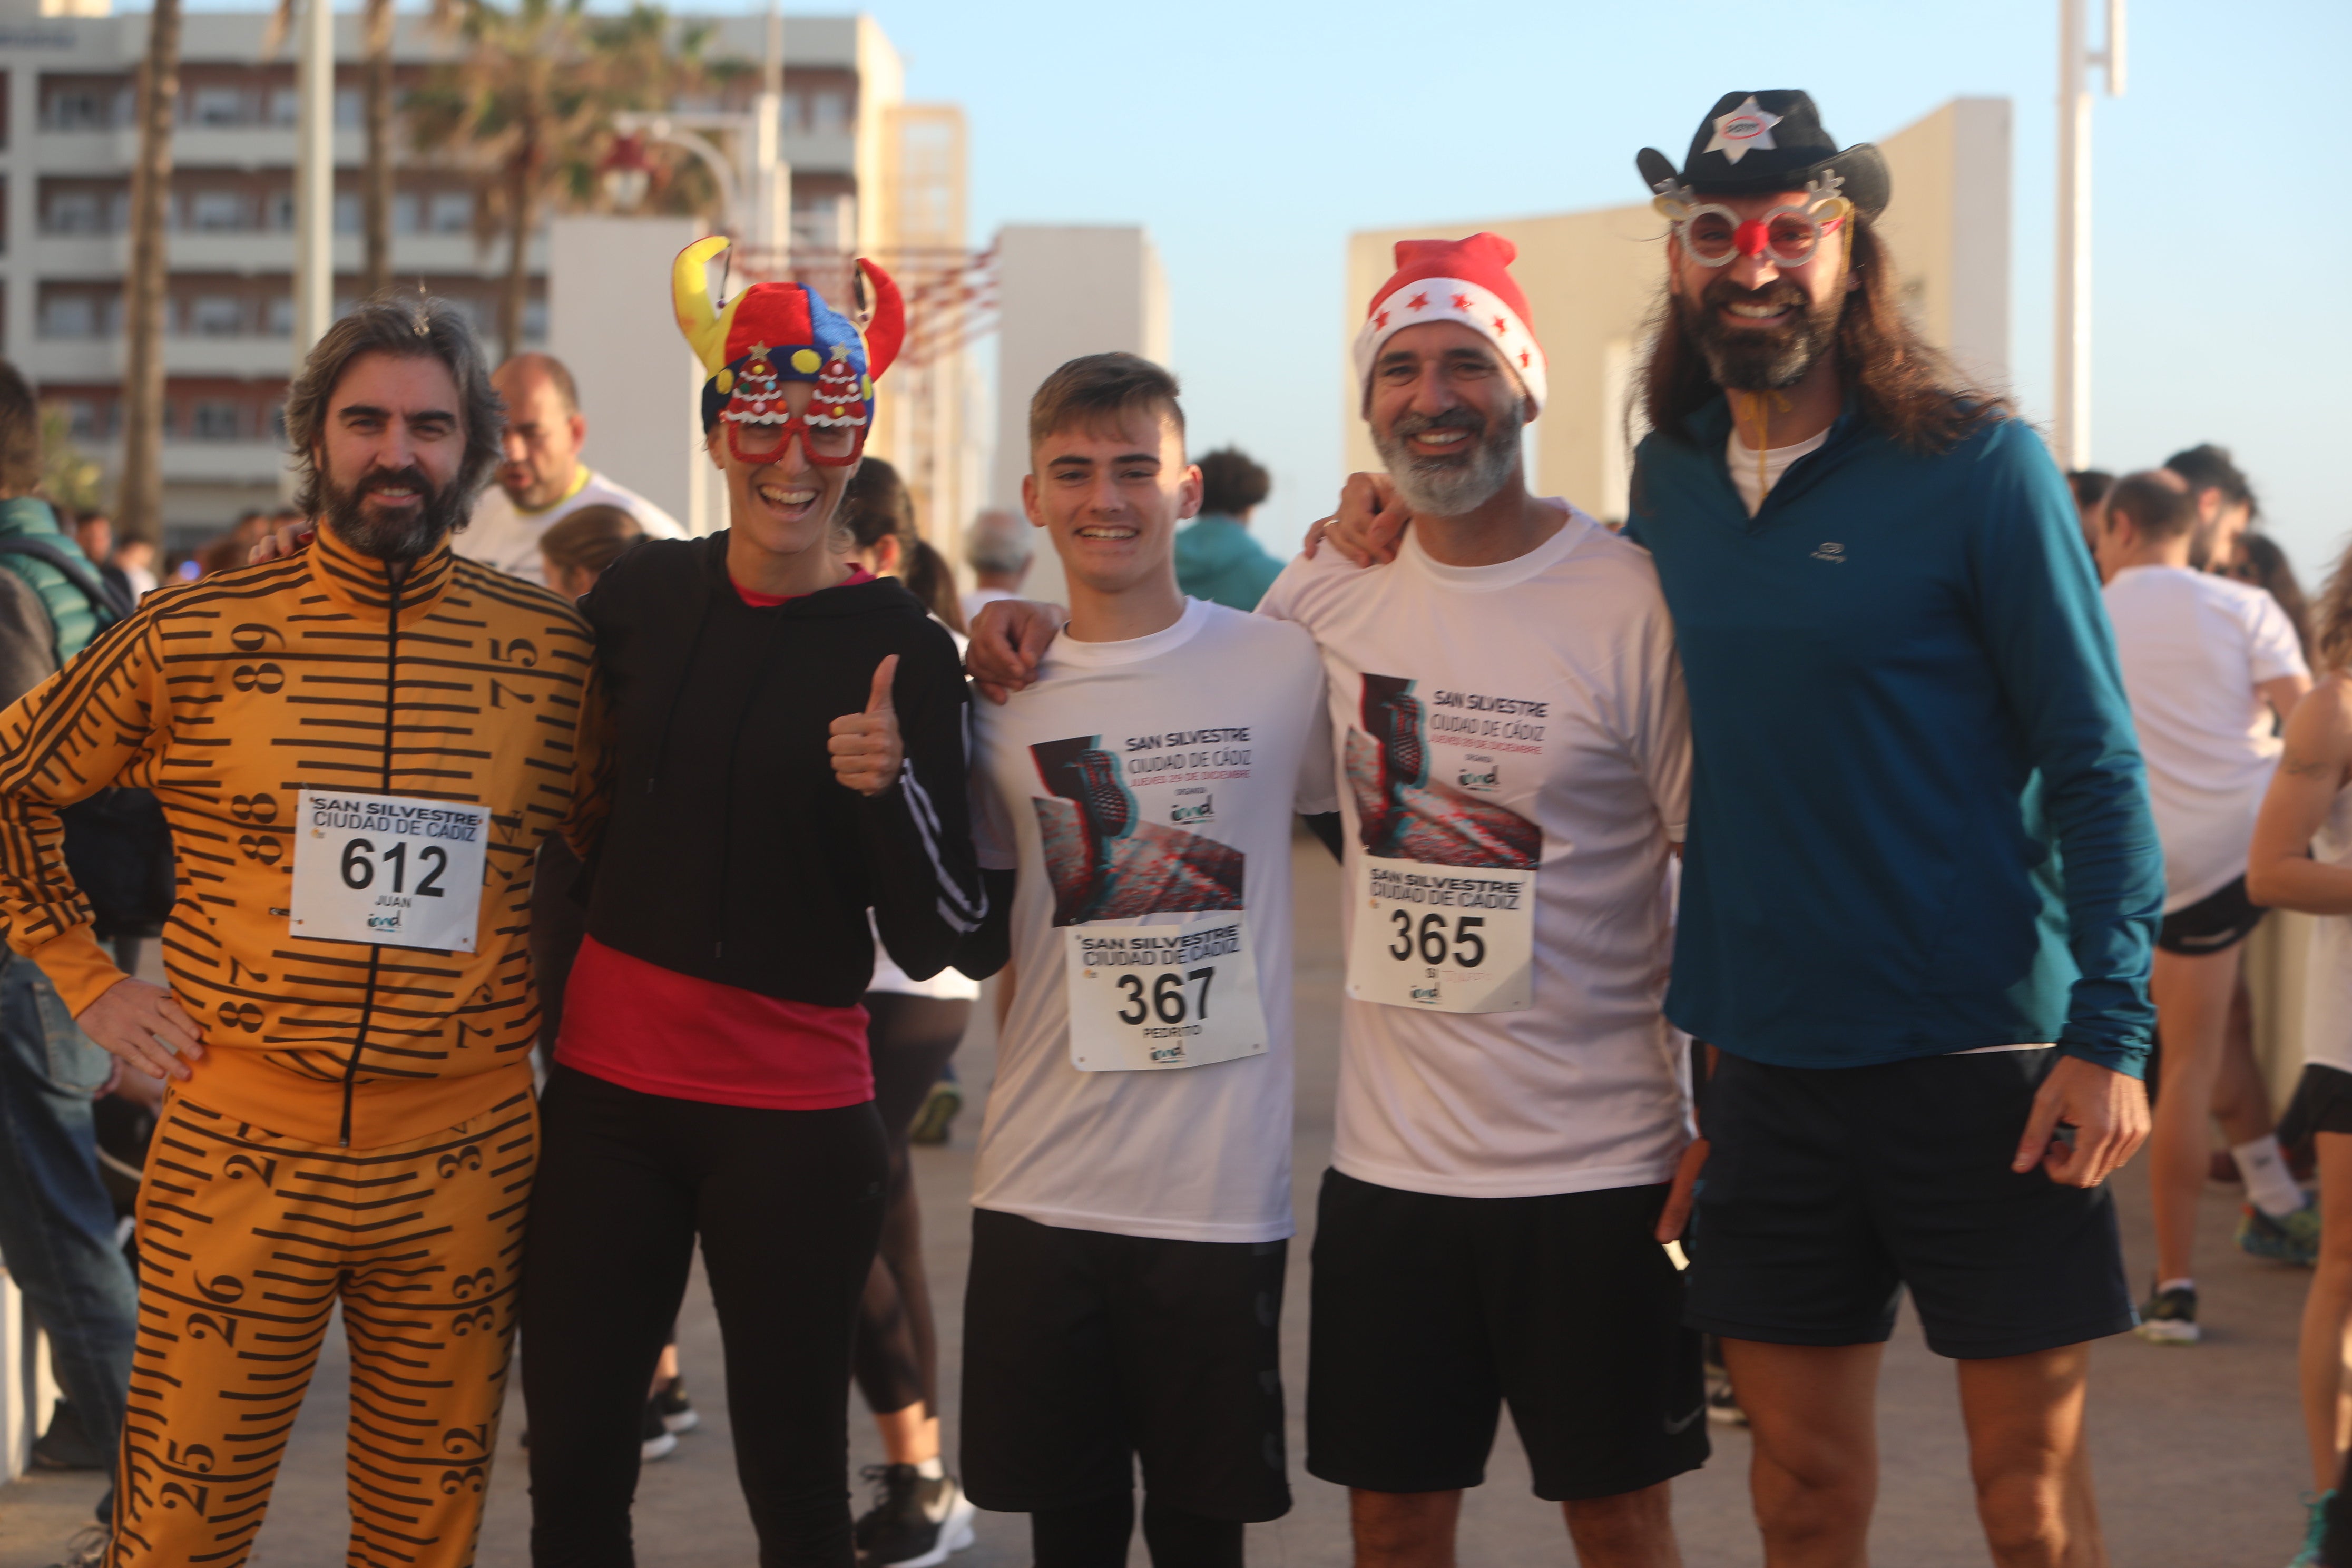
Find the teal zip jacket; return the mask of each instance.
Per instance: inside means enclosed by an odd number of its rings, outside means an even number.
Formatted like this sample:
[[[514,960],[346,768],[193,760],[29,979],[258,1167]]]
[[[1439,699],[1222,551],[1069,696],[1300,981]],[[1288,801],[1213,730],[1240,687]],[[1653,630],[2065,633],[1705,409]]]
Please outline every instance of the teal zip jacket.
[[[1284,567],[1250,534],[1244,522],[1223,513],[1203,513],[1195,522],[1175,534],[1174,563],[1181,592],[1190,596],[1210,601],[1246,613],[1252,612]]]
[[[2160,853],[2112,637],[2066,485],[2036,435],[2020,420],[1991,420],[1940,457],[1906,453],[1848,405],[1820,449],[1793,464],[1750,520],[1725,468],[1730,414],[1719,396],[1692,416],[1677,439],[1654,432],[1637,448],[1630,533],[1652,552],[1673,617],[1690,697],[1696,759],[1682,905],[1667,1014],[1680,1028],[1746,1058],[1807,1068],[1858,1066],[1993,1046],[2040,1043],[2138,1076],[2154,1026],[2146,984],[2164,893]]]
[[[19,553],[0,554],[0,567],[15,572],[39,595],[55,631],[56,656],[59,666],[80,651],[104,624],[88,598],[54,565]],[[89,565],[76,541],[62,530],[49,503],[28,496],[0,500],[0,536],[43,538],[69,557],[84,563],[92,578],[98,575],[96,568]]]

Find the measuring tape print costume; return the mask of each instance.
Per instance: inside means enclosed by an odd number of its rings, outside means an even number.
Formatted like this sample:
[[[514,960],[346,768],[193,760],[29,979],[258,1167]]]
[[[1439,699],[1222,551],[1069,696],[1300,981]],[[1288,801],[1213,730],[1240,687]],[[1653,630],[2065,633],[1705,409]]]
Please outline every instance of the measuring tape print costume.
[[[173,831],[180,895],[163,942],[173,996],[203,1025],[207,1054],[167,1100],[140,1199],[141,1310],[111,1563],[236,1566],[250,1548],[331,1306],[342,1302],[352,1345],[352,1560],[458,1568],[470,1562],[503,1390],[536,1129],[529,1058],[538,1018],[526,943],[533,857],[551,832],[583,839],[596,815],[604,717],[586,627],[568,603],[435,546],[400,582],[324,528],[304,553],[163,592],[0,717],[0,904],[14,948],[40,963],[78,1016],[123,977],[96,942],[62,856],[58,809],[115,783],[155,790]],[[462,952],[296,934],[294,922],[392,921],[436,898],[479,904]],[[308,878],[339,879],[356,908],[307,904],[296,890],[298,858]],[[328,808],[357,797],[410,803],[375,811]],[[477,806],[488,813],[477,846],[463,837]]]

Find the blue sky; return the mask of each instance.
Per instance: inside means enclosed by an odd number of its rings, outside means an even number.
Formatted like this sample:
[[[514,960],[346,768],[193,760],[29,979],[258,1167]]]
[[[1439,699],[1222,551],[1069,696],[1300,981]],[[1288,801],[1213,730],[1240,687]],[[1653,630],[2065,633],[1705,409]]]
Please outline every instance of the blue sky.
[[[1679,152],[1717,93],[1736,88],[1806,87],[1842,140],[1875,138],[1958,94],[2008,95],[2016,105],[2012,378],[2030,415],[2048,416],[2057,12],[2053,0],[1978,0],[1969,5],[1729,3],[1306,5],[1207,0],[1179,5],[883,0],[875,12],[908,59],[909,96],[961,101],[971,119],[974,238],[1006,222],[1142,222],[1159,245],[1171,283],[1173,353],[1197,443],[1240,442],[1276,472],[1265,531],[1286,542],[1323,509],[1339,474],[1341,329],[1363,306],[1342,299],[1345,237],[1355,228],[1573,209],[1639,199],[1631,157],[1644,143]],[[2346,395],[2335,370],[2352,351],[2352,209],[2338,184],[2312,179],[2342,142],[2352,8],[2338,0],[2132,0],[2127,93],[2095,109],[2094,458],[2105,467],[2144,466],[2200,438],[2230,443],[2262,489],[2272,525],[2307,577],[2324,569],[2352,529],[2352,489],[2331,479],[2351,442],[2333,431]]]
[[[1006,222],[1143,223],[1158,243],[1171,285],[1174,357],[1197,445],[1237,442],[1269,464],[1278,484],[1260,527],[1286,545],[1324,509],[1339,476],[1341,334],[1364,303],[1342,300],[1345,236],[1355,229],[1570,210],[1639,199],[1631,157],[1644,143],[1679,153],[1717,94],[1733,89],[1805,87],[1844,142],[1883,136],[1957,94],[2006,95],[2015,105],[2011,376],[2029,416],[2048,417],[2054,190],[2055,0],[1985,0],[1938,5],[1838,0],[1784,6],[1713,0],[1431,6],[1369,0],[1349,6],[1213,0],[1156,4],[879,0],[874,12],[907,58],[909,96],[961,102],[971,119],[973,241]],[[2095,109],[2094,459],[2105,468],[2145,466],[2202,438],[2228,443],[2258,482],[2271,523],[2308,580],[2352,537],[2352,491],[2329,478],[2350,443],[2334,428],[2346,395],[2334,372],[2352,351],[2352,205],[2340,184],[2315,178],[2345,144],[2352,7],[2342,0],[2132,0],[2128,94]]]

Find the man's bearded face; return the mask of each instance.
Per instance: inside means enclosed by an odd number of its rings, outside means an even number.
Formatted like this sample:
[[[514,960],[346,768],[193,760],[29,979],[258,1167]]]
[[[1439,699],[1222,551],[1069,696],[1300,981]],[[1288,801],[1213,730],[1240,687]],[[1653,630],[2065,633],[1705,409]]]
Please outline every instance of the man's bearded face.
[[[1715,383],[1727,389],[1751,392],[1779,391],[1795,385],[1833,345],[1846,295],[1834,289],[1817,300],[1791,277],[1778,276],[1752,289],[1738,283],[1727,269],[1706,282],[1696,300],[1679,289],[1673,295],[1676,321],[1686,341],[1705,357]]]
[[[397,469],[372,469],[347,489],[329,472],[320,473],[320,511],[326,523],[358,553],[386,562],[409,562],[421,558],[466,520],[467,510],[454,484],[436,489],[421,468],[413,465]]]
[[[1376,423],[1371,433],[1385,467],[1407,507],[1416,514],[1452,518],[1468,513],[1495,495],[1510,479],[1518,458],[1525,408],[1524,395],[1516,394],[1485,413],[1466,403],[1433,416],[1402,411],[1384,428]],[[1412,437],[1442,431],[1461,431],[1457,450],[1438,456],[1412,444]]]

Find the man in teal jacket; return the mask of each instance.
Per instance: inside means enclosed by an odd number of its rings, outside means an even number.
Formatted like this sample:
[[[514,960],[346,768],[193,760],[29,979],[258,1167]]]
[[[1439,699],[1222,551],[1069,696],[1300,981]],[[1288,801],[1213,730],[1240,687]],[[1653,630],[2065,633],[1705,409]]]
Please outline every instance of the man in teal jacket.
[[[1174,540],[1174,558],[1180,588],[1188,596],[1207,600],[1246,613],[1253,611],[1284,567],[1248,531],[1249,514],[1269,495],[1270,482],[1266,470],[1237,449],[1230,447],[1206,454],[1199,461],[1203,489],[1201,512],[1196,521],[1179,531]]]
[[[1698,128],[1682,170],[1646,148],[1637,163],[1668,223],[1668,312],[1642,379],[1649,434],[1636,452],[1627,532],[1653,552],[1687,681],[1696,761],[1669,1017],[1714,1048],[1700,1130],[1660,1232],[1670,1236],[1701,1171],[1691,1237],[1690,1321],[1717,1336],[1755,1439],[1754,1506],[1773,1563],[1863,1563],[1876,1484],[1874,1384],[1901,1292],[1909,1288],[1932,1349],[1957,1360],[1979,1510],[1998,1564],[2104,1562],[2082,1425],[2090,1341],[2132,1325],[2111,1196],[2099,1185],[2147,1136],[2147,973],[2163,896],[2161,860],[2116,658],[2068,489],[2039,439],[1995,397],[1966,388],[1903,317],[1895,266],[1873,226],[1891,195],[1885,160],[1867,143],[1840,151],[1802,91],[1727,93]],[[1385,554],[1400,521],[1381,480],[1355,479],[1331,536],[1358,558]]]

